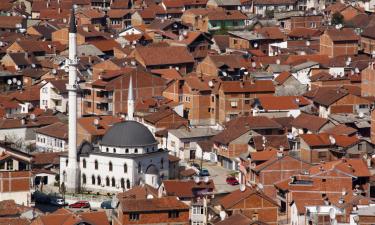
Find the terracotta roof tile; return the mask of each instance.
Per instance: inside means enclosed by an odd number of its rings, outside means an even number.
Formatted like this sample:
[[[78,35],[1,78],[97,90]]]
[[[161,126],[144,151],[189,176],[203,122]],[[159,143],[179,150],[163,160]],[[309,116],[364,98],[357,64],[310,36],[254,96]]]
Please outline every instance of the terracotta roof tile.
[[[191,63],[195,62],[193,57],[189,52],[186,47],[183,47],[171,46],[169,47],[139,47],[135,50],[137,54],[141,57],[144,62],[146,66],[165,65],[169,65],[185,63]]]
[[[299,109],[299,108],[310,104],[309,100],[303,97],[299,96],[261,96],[257,98],[262,108],[266,110],[286,110]]]
[[[92,116],[90,117],[82,117],[77,120],[77,123],[85,130],[90,134],[93,135],[104,135],[105,133],[112,125],[121,121],[121,118],[112,116]],[[94,120],[98,118],[99,124],[97,127],[94,124]]]
[[[34,132],[38,133],[53,137],[64,140],[67,140],[68,138],[68,126],[65,124],[61,122],[59,122],[52,124],[35,130],[37,131]]]
[[[343,158],[338,160],[329,162],[325,162],[321,164],[311,167],[309,171],[312,174],[319,174],[323,172],[325,173],[325,172],[333,170],[337,170],[342,172],[348,174],[358,177],[368,177],[372,176],[365,161],[362,158],[356,159]]]
[[[204,189],[209,189],[207,190],[212,191],[216,188],[215,187],[213,180],[210,180],[207,184],[203,181],[198,184],[197,184],[192,180],[164,180],[163,183],[165,190],[167,195],[171,196],[175,196],[181,198],[191,198],[195,196],[195,190]]]
[[[266,149],[267,148],[271,148],[278,149],[282,146],[284,150],[289,150],[290,148],[288,139],[286,135],[266,135],[262,136],[260,135],[256,135],[258,136],[253,136],[253,140],[255,149],[258,151],[260,151],[264,150],[263,144],[265,140]]]
[[[33,158],[33,164],[40,166],[52,164],[56,164],[55,165],[59,164],[59,155],[62,153],[58,152],[42,152],[40,153],[34,153],[32,154]]]
[[[221,82],[221,84],[220,89],[224,91],[226,93],[246,93],[244,92],[251,93],[270,93],[272,94],[275,90],[275,88],[272,81],[264,80],[258,80],[254,82],[247,81],[241,82],[243,81],[225,81]]]
[[[148,199],[124,199],[120,200],[120,208],[121,206],[123,212],[147,212],[151,211],[156,212],[160,211],[173,210],[184,211],[189,210],[189,206],[184,203],[176,198],[177,197],[169,196],[171,197],[167,197]]]
[[[360,37],[355,33],[353,29],[349,28],[346,28],[342,29],[330,29],[326,31],[326,34],[334,41],[359,41]]]
[[[297,128],[300,129],[306,129],[313,132],[319,132],[320,129],[329,122],[328,119],[323,118],[316,116],[304,113],[301,113],[299,116],[294,119],[291,123],[292,126]]]

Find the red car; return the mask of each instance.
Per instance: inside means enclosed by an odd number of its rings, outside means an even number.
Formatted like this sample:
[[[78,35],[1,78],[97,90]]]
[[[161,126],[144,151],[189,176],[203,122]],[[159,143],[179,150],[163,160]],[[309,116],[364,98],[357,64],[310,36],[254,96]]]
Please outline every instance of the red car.
[[[76,202],[72,204],[69,205],[69,208],[90,208],[90,203],[87,201],[80,201]]]
[[[238,185],[239,184],[238,180],[234,177],[227,177],[226,179],[226,183],[232,185]]]

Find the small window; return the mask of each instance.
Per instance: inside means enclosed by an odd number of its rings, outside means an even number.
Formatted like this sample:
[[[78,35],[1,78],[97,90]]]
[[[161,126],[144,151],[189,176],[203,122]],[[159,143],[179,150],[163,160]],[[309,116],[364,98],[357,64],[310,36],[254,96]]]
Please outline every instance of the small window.
[[[138,173],[141,173],[142,169],[141,163],[139,161],[138,166]]]
[[[115,149],[114,147],[113,152],[116,153],[116,148]]]
[[[100,187],[101,183],[101,179],[99,175],[97,178],[97,183]]]
[[[82,183],[85,184],[86,184],[86,175],[84,173],[82,176]]]
[[[95,185],[95,177],[96,176],[92,175],[91,180],[91,184],[94,185]]]
[[[164,167],[164,158],[161,158],[160,164],[161,164],[160,168],[163,169]]]
[[[68,159],[65,160],[66,167],[68,167]]]
[[[125,153],[129,153],[129,149],[127,149],[129,148],[125,149]]]
[[[125,189],[125,179],[123,178],[121,178],[121,183],[120,181],[121,185],[121,188],[124,189]]]
[[[83,164],[83,168],[86,168],[86,161],[87,160],[83,159],[82,164]]]
[[[111,186],[114,187],[115,187],[116,184],[114,176],[111,181]]]
[[[95,170],[98,170],[98,161],[96,159],[94,163],[95,167]]]
[[[128,172],[128,168],[126,162],[124,165],[124,173],[127,173]]]
[[[106,148],[106,152],[109,152],[109,148],[107,146]]]
[[[138,153],[138,149],[136,147],[134,150],[134,153]]]
[[[106,179],[106,186],[110,186],[110,180],[108,176]]]
[[[245,104],[250,104],[250,100],[245,100],[245,102],[244,100]]]
[[[109,162],[109,171],[113,171],[113,167],[112,162]]]
[[[139,213],[130,213],[129,216],[129,220],[132,221],[138,221],[140,216]]]
[[[178,218],[179,216],[179,212],[177,211],[169,211],[168,214],[168,218]]]

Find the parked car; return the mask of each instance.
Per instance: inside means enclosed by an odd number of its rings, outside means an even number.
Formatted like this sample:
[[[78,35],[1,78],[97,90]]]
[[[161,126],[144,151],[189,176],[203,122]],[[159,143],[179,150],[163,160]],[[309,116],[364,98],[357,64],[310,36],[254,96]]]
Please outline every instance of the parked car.
[[[199,176],[203,177],[206,176],[210,176],[210,174],[208,170],[204,168],[202,168],[199,173]]]
[[[104,201],[102,202],[100,207],[103,209],[113,209],[112,205],[112,201],[110,200],[106,201]]]
[[[234,177],[227,177],[226,179],[226,183],[232,185],[238,185],[239,184],[238,180]]]
[[[80,201],[76,202],[72,204],[69,205],[69,208],[90,208],[90,203],[87,201]]]
[[[198,170],[200,170],[200,165],[197,163],[191,163],[190,166],[193,167],[194,167]]]
[[[64,206],[68,204],[63,200],[65,199],[59,198],[51,198],[50,203],[51,204],[57,206]]]

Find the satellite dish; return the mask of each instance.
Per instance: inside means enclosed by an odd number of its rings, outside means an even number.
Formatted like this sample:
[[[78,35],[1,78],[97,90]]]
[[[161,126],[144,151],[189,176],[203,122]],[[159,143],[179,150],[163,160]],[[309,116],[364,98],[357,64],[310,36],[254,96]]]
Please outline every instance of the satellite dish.
[[[280,63],[280,59],[277,59],[276,62],[277,65],[280,65],[281,61]]]
[[[200,180],[201,179],[197,176],[194,177],[194,182],[197,184],[199,184]]]
[[[214,85],[212,80],[208,81],[208,86],[212,88]]]
[[[241,184],[240,189],[241,192],[244,192],[246,190],[246,186],[243,184]]]
[[[35,68],[37,66],[34,64],[35,63],[31,64],[32,68]]]
[[[329,211],[329,215],[331,220],[335,220],[336,216],[336,212],[334,208],[331,208]]]
[[[364,112],[359,112],[359,118],[363,118],[364,116]]]
[[[222,72],[223,76],[227,76],[227,73],[224,71]]]
[[[225,211],[220,211],[219,216],[220,214],[220,219],[223,220],[226,218],[226,214]]]
[[[96,117],[93,122],[95,126],[98,126],[99,125],[99,121]]]
[[[310,46],[311,45],[310,41],[306,41],[306,46]]]
[[[174,70],[179,71],[179,67],[178,66],[174,68],[176,69]]]
[[[56,75],[57,74],[57,70],[56,69],[52,69],[52,74]]]
[[[11,85],[12,84],[12,80],[10,79],[8,79],[7,82],[8,85]]]
[[[263,190],[264,187],[263,186],[260,182],[259,184],[258,182],[257,187],[259,190]]]
[[[252,62],[252,64],[251,64],[254,69],[256,66],[256,62]]]
[[[331,144],[334,145],[335,145],[336,141],[334,137],[330,135],[329,138]]]
[[[21,80],[17,80],[17,84],[19,87],[22,83]]]
[[[205,178],[204,176],[204,181],[205,183],[209,183],[209,177],[207,175]]]
[[[355,73],[358,73],[356,74],[360,73],[360,71],[358,67],[355,68]]]
[[[258,48],[258,43],[256,42],[253,44],[254,48]]]
[[[33,120],[36,118],[35,114],[30,114],[30,119]]]
[[[12,81],[15,85],[17,83],[17,79],[15,78],[13,78]]]
[[[244,73],[244,75],[248,75],[249,74],[246,70]]]

